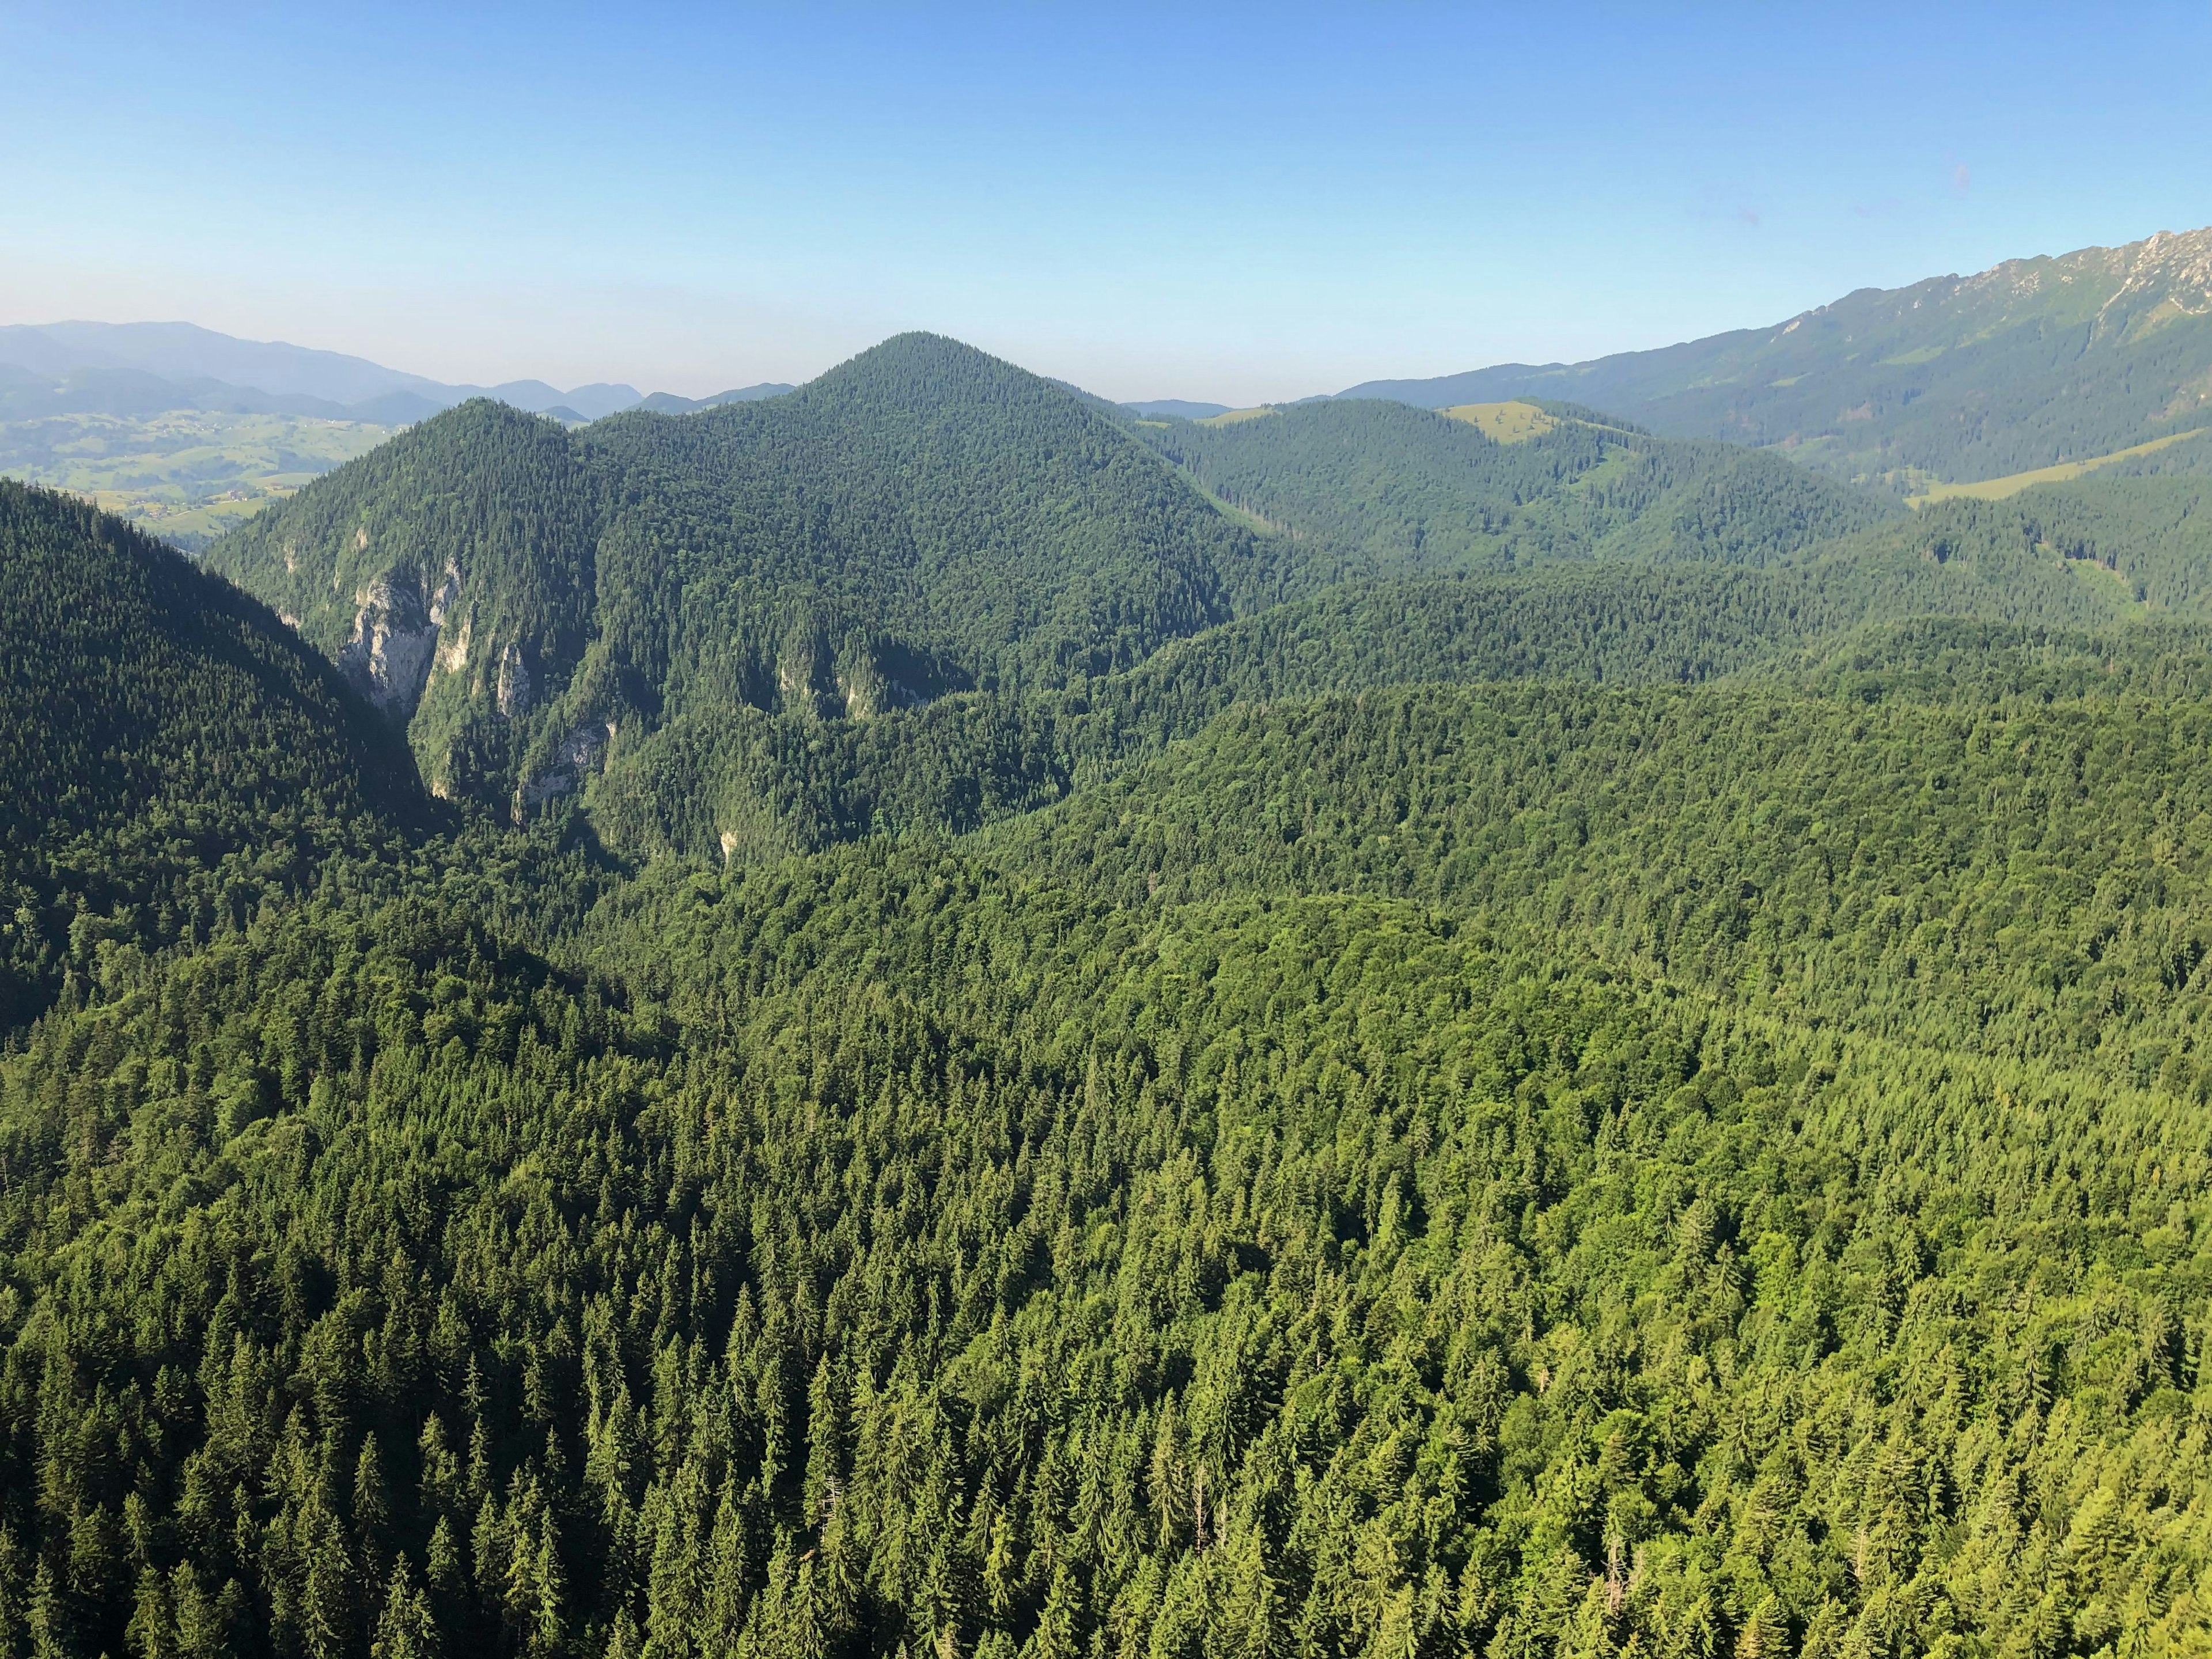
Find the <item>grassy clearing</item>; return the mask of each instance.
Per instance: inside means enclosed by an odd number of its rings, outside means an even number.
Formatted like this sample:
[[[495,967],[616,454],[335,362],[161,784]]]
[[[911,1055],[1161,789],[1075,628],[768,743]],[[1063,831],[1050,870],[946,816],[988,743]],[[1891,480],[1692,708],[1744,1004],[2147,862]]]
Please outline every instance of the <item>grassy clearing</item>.
[[[2093,559],[2075,558],[2068,559],[2056,554],[2056,550],[2043,548],[2039,550],[2060,556],[2064,566],[2074,577],[2107,599],[2117,598],[2124,608],[2124,614],[2139,618],[2151,615],[2154,608],[2144,601],[2128,576],[2114,568]]]
[[[1211,427],[1219,427],[1237,424],[1246,421],[1265,417],[1277,412],[1274,406],[1269,405],[1228,411],[1220,415],[1206,417],[1197,423]]]
[[[1206,501],[1223,514],[1255,534],[1271,537],[1284,534],[1286,527],[1273,522],[1216,494],[1186,471],[1183,475]]]
[[[1438,410],[1446,417],[1473,424],[1498,443],[1510,444],[1528,441],[1553,429],[1559,423],[1551,416],[1529,403],[1513,401],[1510,402],[1463,404]]]
[[[1958,496],[1990,501],[2002,499],[2037,484],[2068,482],[2115,463],[2146,455],[2203,434],[2211,428],[2199,428],[2188,432],[2171,434],[2092,459],[2059,464],[1991,479],[1955,483],[1935,483],[1920,494],[1907,496],[1908,504],[1916,507],[1935,501]]]

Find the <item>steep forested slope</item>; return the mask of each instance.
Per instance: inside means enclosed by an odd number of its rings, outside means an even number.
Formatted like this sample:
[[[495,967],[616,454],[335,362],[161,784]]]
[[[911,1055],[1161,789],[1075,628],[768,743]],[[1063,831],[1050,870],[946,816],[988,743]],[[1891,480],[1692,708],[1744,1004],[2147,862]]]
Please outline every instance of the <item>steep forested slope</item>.
[[[0,481],[0,1030],[11,1029],[73,979],[80,994],[109,945],[153,947],[244,917],[265,894],[300,890],[326,858],[420,817],[420,796],[405,752],[349,698],[335,674],[254,601],[198,571],[179,555],[73,499]]]
[[[1493,574],[1340,586],[1174,642],[1134,669],[1049,692],[964,693],[865,720],[823,725],[760,712],[682,715],[617,756],[585,798],[591,821],[611,845],[626,853],[753,861],[878,833],[958,833],[1048,805],[1200,728],[1234,704],[1425,682],[1561,679],[1626,684],[1692,683],[1772,662],[1866,624],[1911,617],[1972,617],[2040,625],[2094,625],[2138,611],[2130,574],[2097,562],[2139,545],[2127,537],[2069,541],[2070,557],[2039,538],[2044,507],[2033,500],[2009,506],[1960,502],[1838,546],[1828,557],[1766,570],[1694,563],[1556,568],[1524,576]],[[2176,573],[2209,567],[2185,539],[2172,561]]]
[[[1383,401],[1315,401],[1213,422],[1146,422],[1135,428],[1217,495],[1311,544],[1344,574],[1522,567],[1557,561],[1621,558],[1767,563],[1820,540],[1866,528],[1894,511],[1878,498],[1807,473],[1776,459],[1722,445],[1673,442],[1613,424],[1609,416],[1556,404],[1499,441],[1475,422]]]
[[[1984,555],[2007,549],[2043,549],[2106,570],[2120,578],[2131,595],[2155,610],[2176,615],[2212,616],[2212,478],[2100,475],[2065,484],[2037,488],[1994,503],[1952,499],[1923,510],[1916,528],[1917,537],[1946,560],[1963,552]]]
[[[634,413],[574,433],[485,402],[451,411],[312,488],[215,549],[210,562],[269,599],[408,730],[433,788],[520,817],[563,795],[584,796],[605,836],[625,850],[754,858],[891,827],[961,829],[1063,794],[1072,778],[1127,750],[1127,738],[1072,735],[1067,714],[1139,699],[1297,694],[1343,686],[1512,675],[1705,676],[1878,617],[1963,613],[2045,623],[2090,623],[2140,605],[2193,611],[2204,563],[2200,484],[2188,478],[2094,480],[2000,502],[1945,501],[1915,517],[1764,455],[1657,440],[1561,406],[1497,430],[1389,404],[1317,404],[1221,425],[1141,423],[952,342],[917,335],[890,342],[787,397],[673,417]],[[1380,572],[1515,571],[1553,564],[1808,567],[1771,580],[1620,569],[1576,592],[1553,584],[1397,599],[1406,638],[1358,592],[1260,620],[1272,602]],[[1331,659],[1328,676],[1237,670],[1207,691],[1118,688],[1155,651],[1235,619],[1222,649],[1255,664],[1278,645]],[[1128,434],[1134,431],[1210,490],[1279,526],[1258,536],[1231,523]]]
[[[1896,290],[1863,289],[1779,325],[1574,365],[1509,365],[1433,380],[1364,382],[1342,397],[1399,398],[1429,408],[1516,398],[1568,398],[1603,408],[1670,434],[1782,447],[1798,461],[1844,477],[1889,483],[1905,494],[1927,479],[1989,479],[2059,462],[2103,456],[2166,434],[2212,424],[2212,228],[2057,257],[2013,260],[1970,277],[1942,276]]]
[[[1123,665],[1280,588],[1265,548],[1220,515],[1085,398],[951,341],[910,335],[887,343],[792,394],[673,417],[635,413],[575,434],[485,402],[463,406],[316,483],[211,550],[208,562],[289,614],[374,698],[406,719],[427,775],[447,791],[526,804],[571,788],[620,741],[688,709],[727,718],[756,708],[826,717],[899,707],[967,684],[1047,684]]]
[[[216,543],[204,562],[276,607],[340,668],[365,697],[408,726],[426,775],[444,792],[462,794],[505,783],[532,730],[537,682],[571,672],[595,632],[598,544],[606,495],[557,423],[477,399],[416,426]]]
[[[773,404],[567,433],[485,404],[461,410],[285,508],[290,532],[225,550],[372,691],[392,691],[447,789],[544,808],[423,823],[397,729],[258,605],[103,518],[48,495],[0,495],[0,629],[16,927],[66,927],[78,981],[0,1048],[0,1659],[1264,1658],[2201,1655],[2212,1646],[2212,670],[2201,501],[2190,478],[2118,478],[1893,515],[1753,455],[1698,472],[1606,436],[1468,451],[1522,512],[1605,531],[1565,565],[1312,587],[1368,554],[1232,526],[1106,410],[943,342],[915,338]],[[1811,539],[1826,501],[1856,532]]]

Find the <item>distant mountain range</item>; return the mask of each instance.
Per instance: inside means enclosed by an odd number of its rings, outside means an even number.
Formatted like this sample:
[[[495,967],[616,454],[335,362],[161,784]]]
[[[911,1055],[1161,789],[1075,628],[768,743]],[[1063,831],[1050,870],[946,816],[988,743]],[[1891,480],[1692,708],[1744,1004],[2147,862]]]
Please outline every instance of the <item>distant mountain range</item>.
[[[1505,364],[1434,378],[1367,380],[1334,394],[1334,400],[1381,399],[1442,410],[1513,402],[1564,403],[1603,410],[1663,437],[1717,440],[1775,450],[1815,471],[1904,496],[2125,457],[2212,426],[2212,228],[2060,255],[2009,261],[1972,276],[1944,276],[1894,290],[1865,289],[1772,325],[1577,363]],[[341,353],[235,338],[186,323],[65,323],[0,327],[0,423],[79,414],[136,419],[170,410],[316,417],[403,427],[480,395],[576,425],[633,409],[671,414],[782,395],[793,387],[769,382],[694,399],[606,382],[562,389],[533,379],[488,386],[441,383]],[[1205,421],[1236,412],[1223,404],[1166,398],[1118,404],[1122,414],[1154,421]]]
[[[278,343],[243,340],[186,323],[69,323],[0,326],[0,421],[81,413],[133,416],[179,409],[309,416],[386,425],[407,425],[477,396],[489,396],[521,409],[573,422],[590,421],[637,406],[669,413],[780,395],[792,386],[768,382],[692,400],[662,392],[645,397],[627,384],[595,383],[563,391],[534,379],[486,386],[441,383],[344,354]]]
[[[2057,464],[2087,460],[2212,424],[2212,228],[2051,257],[2011,260],[1972,276],[1944,276],[1893,290],[1866,289],[1773,325],[1574,364],[1507,364],[1431,379],[1369,380],[1335,394],[1341,398],[1385,398],[1435,409],[1516,399],[1567,399],[1625,416],[1666,436],[1721,439],[1779,449],[1819,470],[1911,495],[1936,482],[1990,479]]]

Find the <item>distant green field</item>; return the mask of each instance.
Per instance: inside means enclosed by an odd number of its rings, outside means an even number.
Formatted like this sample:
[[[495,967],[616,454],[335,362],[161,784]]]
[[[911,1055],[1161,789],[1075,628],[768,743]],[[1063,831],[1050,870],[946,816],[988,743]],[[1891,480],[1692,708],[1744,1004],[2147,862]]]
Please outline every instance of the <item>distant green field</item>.
[[[134,419],[81,413],[0,424],[0,474],[77,493],[190,550],[386,440],[394,428],[365,423],[280,415],[240,415],[182,410]]]
[[[1519,401],[1461,404],[1438,410],[1444,416],[1474,425],[1498,443],[1510,444],[1523,441],[1553,429],[1559,422],[1531,403]]]

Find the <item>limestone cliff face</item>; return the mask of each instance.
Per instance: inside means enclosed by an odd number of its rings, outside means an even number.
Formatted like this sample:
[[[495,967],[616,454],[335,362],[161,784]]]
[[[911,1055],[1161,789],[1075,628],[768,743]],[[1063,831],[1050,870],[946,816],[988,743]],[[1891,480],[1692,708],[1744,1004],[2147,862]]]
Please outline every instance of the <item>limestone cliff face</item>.
[[[534,680],[520,648],[512,641],[505,647],[500,657],[495,690],[495,704],[500,715],[509,720],[519,718],[531,708],[534,695]]]
[[[2212,227],[2180,234],[2160,232],[2142,241],[2117,247],[2091,247],[2055,258],[2011,260],[1952,283],[1949,294],[1934,295],[1937,306],[1948,300],[1980,311],[1993,304],[2008,311],[2047,304],[2062,315],[2078,314],[2092,307],[2091,346],[2130,342],[2176,320],[2212,314]]]
[[[836,684],[847,719],[867,719],[893,709],[922,707],[931,698],[888,673],[873,658],[861,658],[836,677]]]
[[[785,711],[815,719],[826,719],[841,711],[843,699],[836,684],[827,644],[814,638],[799,636],[787,642],[776,664],[776,681],[779,702]]]
[[[374,705],[404,717],[412,716],[435,659],[441,628],[459,595],[459,571],[450,564],[435,594],[425,597],[419,577],[404,568],[386,572],[357,594],[353,634],[337,654],[337,665]]]
[[[378,707],[408,717],[418,703],[434,654],[437,632],[418,582],[409,572],[382,576],[357,595],[353,635],[337,653],[337,665],[368,700]]]
[[[441,640],[437,653],[437,667],[440,672],[450,674],[461,672],[467,665],[471,641],[473,617],[464,613],[458,629],[447,629],[441,625]]]
[[[882,659],[875,647],[853,642],[834,655],[826,641],[800,638],[787,643],[775,666],[779,704],[785,711],[818,720],[871,718],[892,709],[922,706],[931,700],[928,695],[902,680]]]

